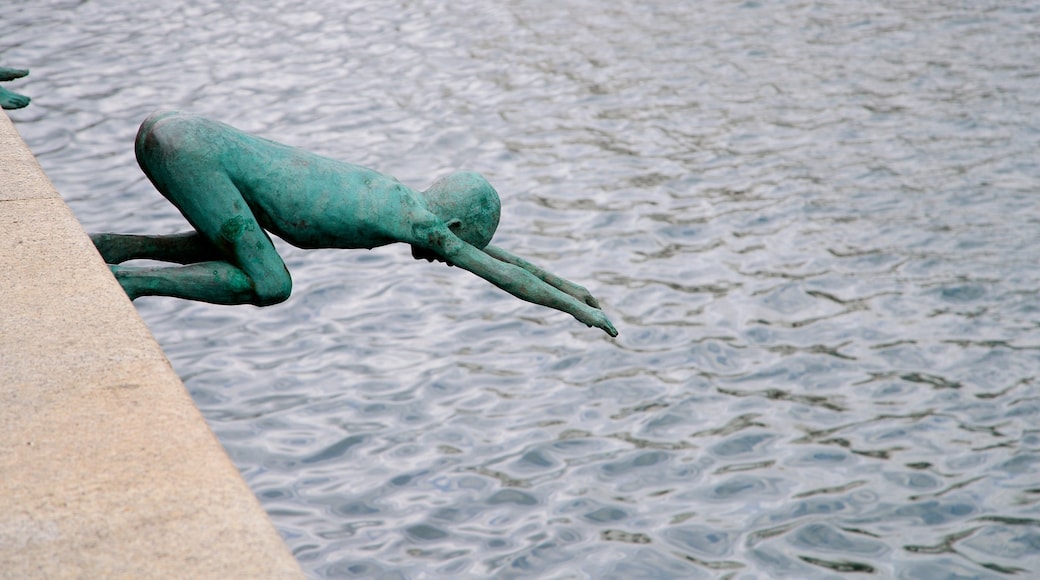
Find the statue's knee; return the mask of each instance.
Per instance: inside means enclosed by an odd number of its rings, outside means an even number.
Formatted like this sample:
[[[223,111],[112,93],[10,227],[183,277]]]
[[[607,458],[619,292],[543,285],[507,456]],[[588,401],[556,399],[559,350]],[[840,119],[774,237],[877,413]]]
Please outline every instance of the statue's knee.
[[[143,163],[150,155],[158,143],[159,138],[155,129],[156,124],[165,119],[176,115],[176,113],[167,111],[157,111],[148,116],[142,123],[139,128],[135,141],[135,152],[139,162]]]
[[[289,298],[292,288],[292,281],[287,273],[283,276],[273,276],[262,281],[257,281],[254,285],[254,296],[253,304],[257,306],[269,306],[283,302]]]

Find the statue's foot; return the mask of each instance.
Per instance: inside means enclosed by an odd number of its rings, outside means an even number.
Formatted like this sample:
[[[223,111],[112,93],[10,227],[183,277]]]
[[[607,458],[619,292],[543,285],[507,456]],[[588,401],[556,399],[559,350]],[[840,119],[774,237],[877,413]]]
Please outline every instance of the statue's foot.
[[[22,108],[28,105],[31,100],[29,97],[1,88],[0,89],[0,108],[9,110]]]
[[[29,74],[28,69],[16,69],[4,67],[0,67],[0,81],[8,81],[23,77]]]

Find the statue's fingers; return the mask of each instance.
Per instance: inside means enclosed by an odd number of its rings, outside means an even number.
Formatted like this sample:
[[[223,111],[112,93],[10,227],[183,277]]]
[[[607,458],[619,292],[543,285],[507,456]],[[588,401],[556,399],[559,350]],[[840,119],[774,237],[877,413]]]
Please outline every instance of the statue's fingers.
[[[29,104],[30,100],[28,97],[20,96],[20,95],[11,100],[11,109],[18,109],[23,108]]]
[[[26,69],[16,69],[0,67],[0,81],[9,81],[26,76],[30,72]]]
[[[0,88],[0,106],[4,109],[16,109],[24,107],[29,103],[30,99],[17,93]]]
[[[585,323],[590,326],[594,326],[602,330],[612,337],[616,337],[619,333],[617,331],[604,313],[600,310],[597,310],[590,313],[591,320]]]

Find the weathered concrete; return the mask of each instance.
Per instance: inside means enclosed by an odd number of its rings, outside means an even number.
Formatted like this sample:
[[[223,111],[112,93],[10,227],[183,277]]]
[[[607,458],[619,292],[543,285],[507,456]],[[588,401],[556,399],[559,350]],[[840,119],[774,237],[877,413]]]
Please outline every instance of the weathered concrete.
[[[4,114],[0,114],[0,578],[263,578],[302,577],[301,570],[201,416],[152,336],[76,221]]]

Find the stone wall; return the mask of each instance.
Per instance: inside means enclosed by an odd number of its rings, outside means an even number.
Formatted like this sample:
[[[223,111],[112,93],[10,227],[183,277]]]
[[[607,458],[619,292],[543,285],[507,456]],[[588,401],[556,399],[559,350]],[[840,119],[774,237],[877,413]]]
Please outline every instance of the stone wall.
[[[263,578],[302,577],[302,573],[259,504],[204,421],[164,354],[5,114],[0,114],[0,578]]]

